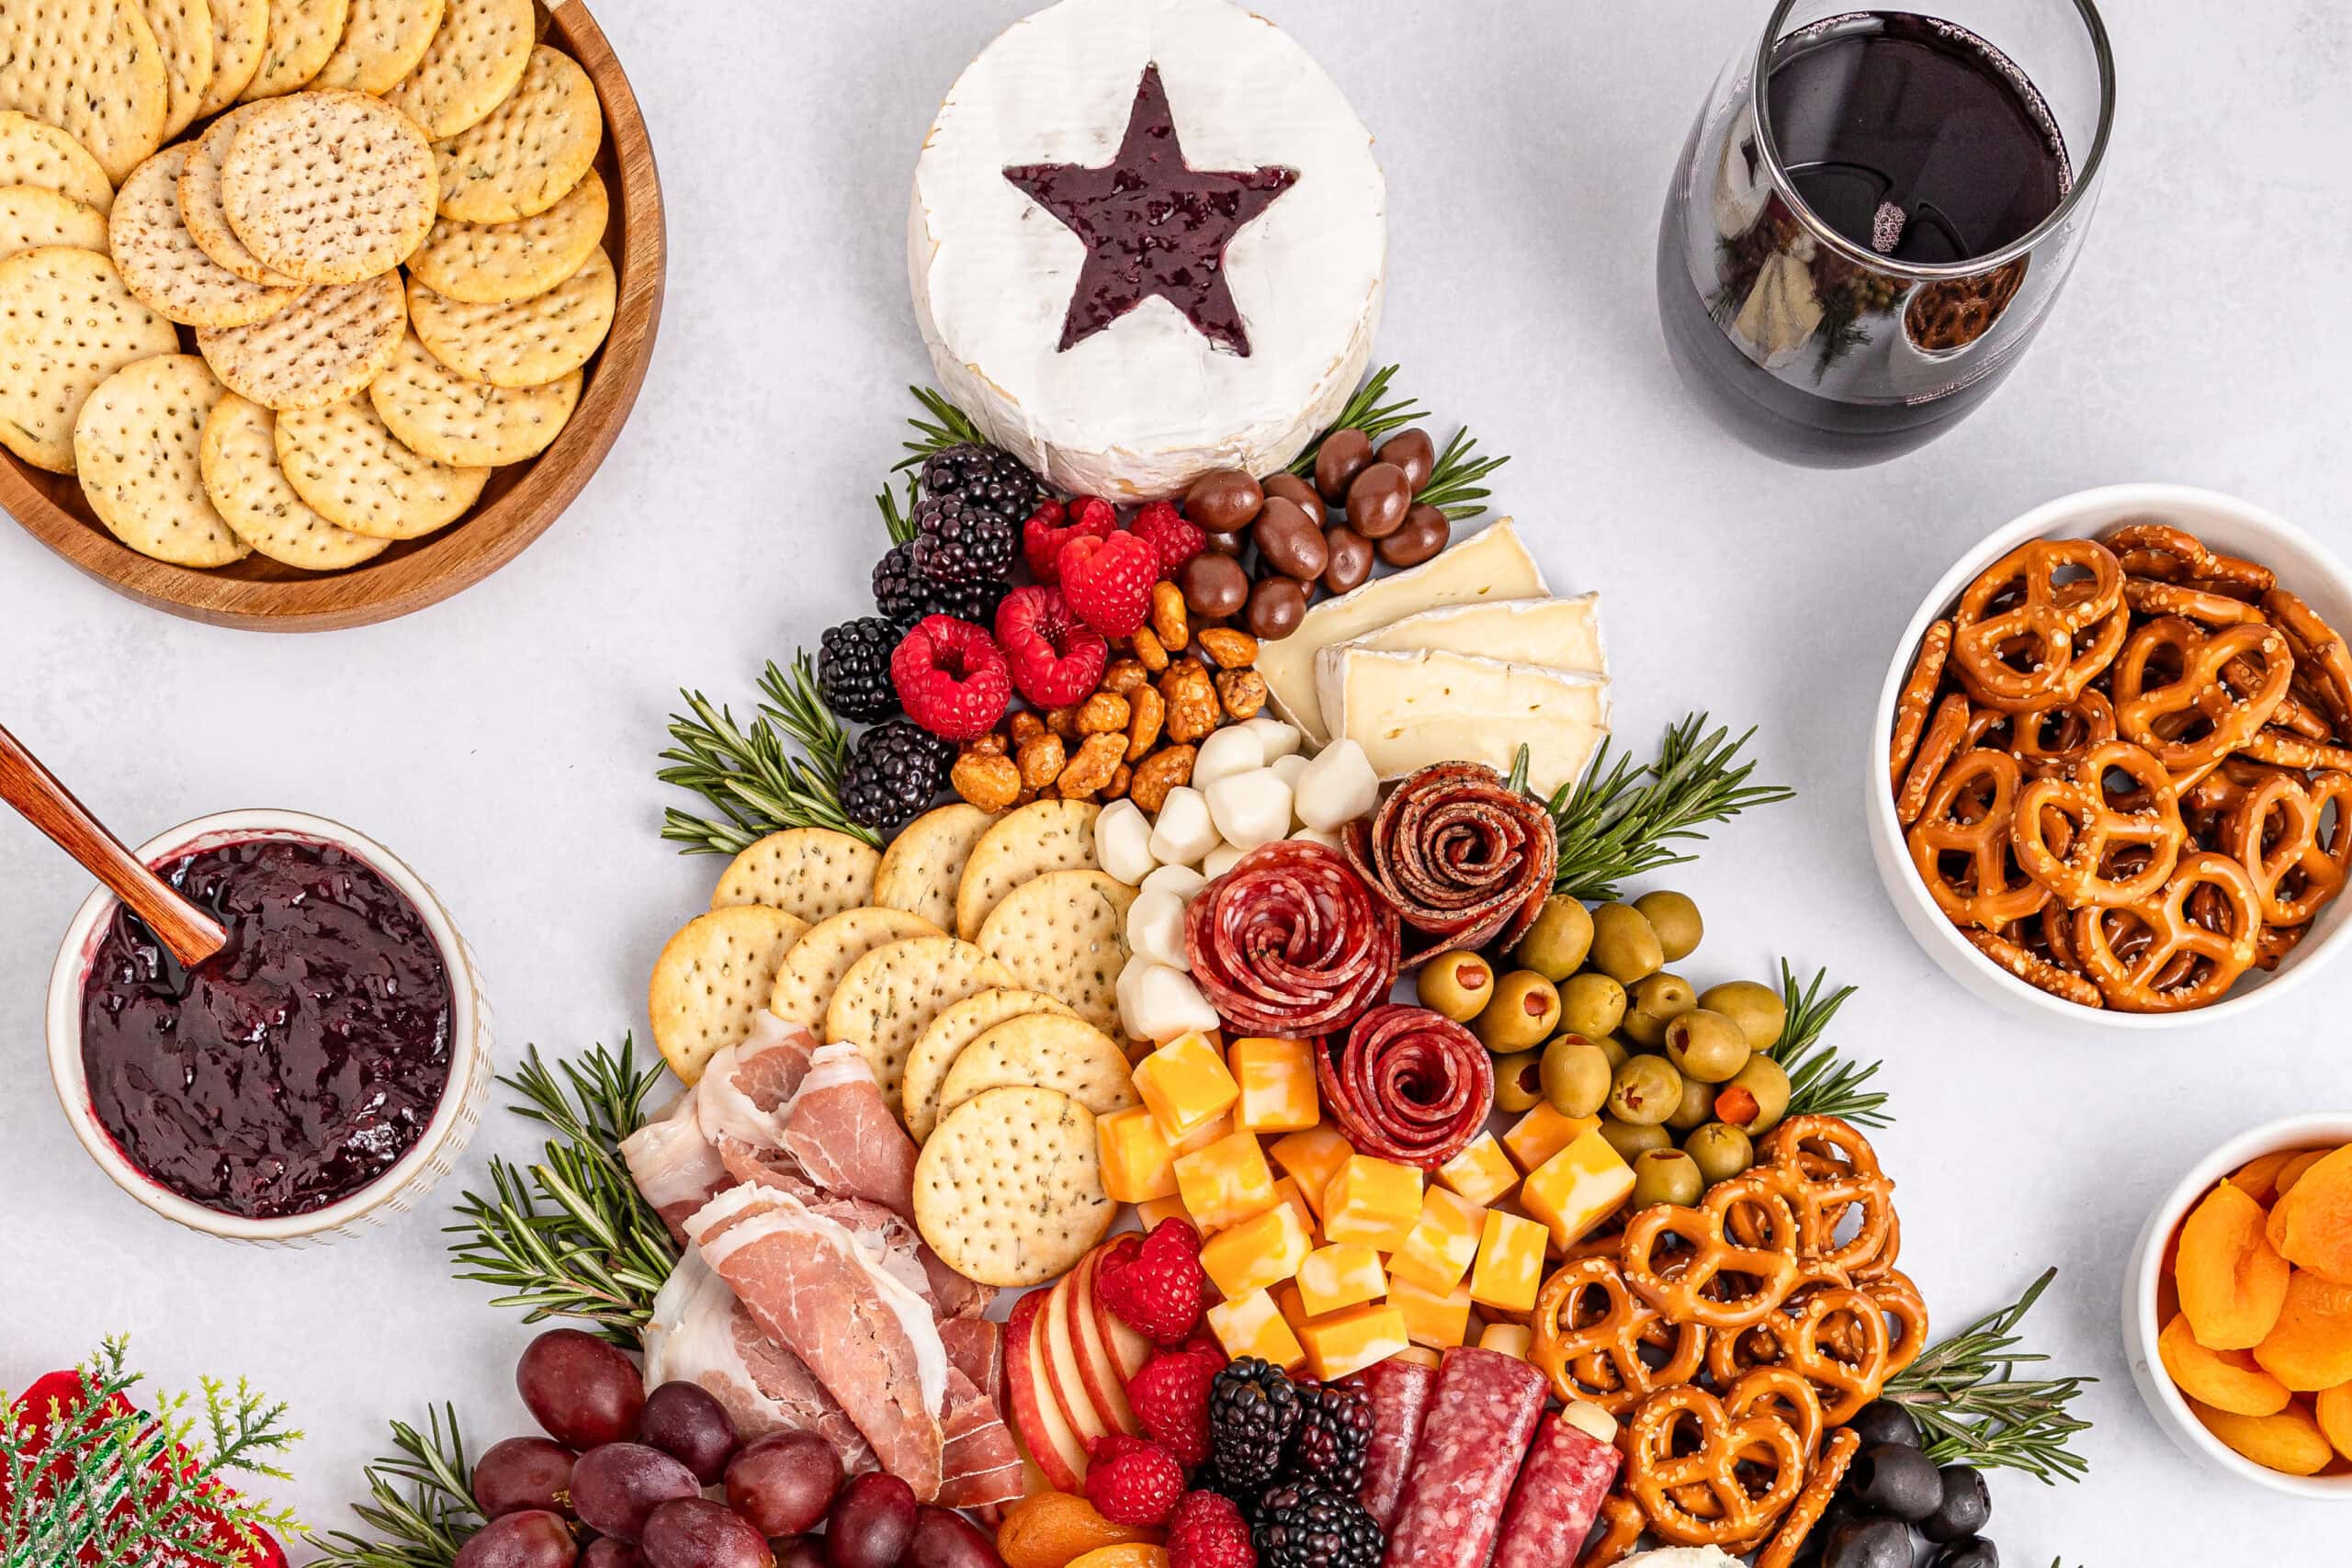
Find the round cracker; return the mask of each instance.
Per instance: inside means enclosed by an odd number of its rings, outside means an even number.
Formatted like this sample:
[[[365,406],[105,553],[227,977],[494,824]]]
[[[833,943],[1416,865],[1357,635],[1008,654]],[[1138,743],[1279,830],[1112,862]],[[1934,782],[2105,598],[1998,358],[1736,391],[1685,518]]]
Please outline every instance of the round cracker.
[[[531,0],[448,0],[443,18],[417,67],[386,95],[387,100],[415,121],[435,141],[456,135],[485,118],[511,93],[525,73],[536,38],[536,19]]]
[[[0,187],[0,258],[45,245],[63,245],[102,252],[107,250],[107,219],[103,211],[48,187],[28,185]]]
[[[600,243],[607,227],[610,199],[603,178],[592,169],[561,200],[541,213],[513,222],[481,224],[438,217],[427,239],[407,264],[412,275],[442,297],[466,304],[495,304],[525,299],[544,293],[580,270]]]
[[[412,333],[406,336],[391,365],[368,388],[368,397],[392,434],[407,446],[435,461],[455,466],[494,466],[518,463],[538,455],[559,436],[574,410],[585,378],[581,370],[542,388],[502,389],[461,378],[432,356]]]
[[[1031,1086],[988,1089],[941,1119],[916,1162],[914,1213],[921,1235],[950,1268],[980,1283],[1006,1287],[1035,1286],[1064,1274],[1106,1235],[1118,1208],[1102,1190],[1094,1116],[1071,1096]]]
[[[0,102],[63,130],[90,152],[110,181],[119,181],[161,145],[170,99],[162,48],[135,0],[8,0],[0,6]]]
[[[459,519],[479,497],[492,471],[486,467],[457,467],[436,463],[400,443],[367,399],[356,398],[321,409],[286,412],[277,422],[276,443],[282,469],[298,494],[321,515],[343,527],[373,537],[403,540],[432,533]]]
[[[845,970],[826,1009],[823,1037],[829,1043],[848,1041],[860,1045],[894,1114],[899,1113],[905,1063],[914,1043],[944,1008],[983,990],[1013,984],[1006,968],[975,945],[941,934],[885,943],[862,955]]]
[[[232,138],[221,162],[221,197],[231,228],[264,265],[312,284],[353,283],[391,271],[421,244],[432,227],[433,152],[419,128],[398,110],[364,92],[311,91],[260,106]]]
[[[0,442],[21,459],[49,471],[70,474],[74,468],[74,434],[76,417],[91,389],[130,361],[177,350],[177,331],[169,321],[138,301],[124,286],[109,255],[62,245],[30,249],[0,262]]]
[[[196,244],[217,264],[249,282],[274,287],[300,287],[300,281],[272,270],[254,255],[230,226],[222,200],[220,164],[233,137],[261,105],[243,105],[220,117],[189,147],[177,186],[182,219]]]
[[[512,222],[555,207],[589,173],[603,138],[602,111],[593,83],[576,61],[542,44],[532,51],[523,77],[514,92],[487,117],[456,136],[433,144],[438,175],[438,211],[444,216],[473,222]]]
[[[985,1032],[956,1057],[939,1091],[942,1117],[985,1090],[1012,1085],[1031,1085],[1069,1094],[1098,1117],[1138,1103],[1127,1058],[1114,1039],[1080,1018],[1042,1012],[1008,1020]]]
[[[221,379],[237,393],[281,412],[325,406],[349,398],[373,381],[397,353],[406,324],[405,299],[396,277],[389,275],[359,284],[311,288],[278,315],[248,327],[198,330],[198,347]]]
[[[281,313],[300,297],[300,287],[269,288],[248,280],[220,265],[198,244],[183,218],[178,191],[181,175],[190,158],[190,143],[179,143],[165,149],[141,164],[122,185],[108,218],[108,245],[127,288],[145,305],[176,322],[198,327],[227,328],[247,326]]]
[[[114,186],[96,158],[71,133],[17,110],[0,110],[0,180],[11,185],[28,185],[51,189],[106,213],[111,208]]]
[[[977,940],[989,913],[1012,888],[1034,877],[1053,871],[1097,868],[1092,825],[1101,808],[1092,803],[1064,800],[1040,800],[1018,808],[999,819],[975,844],[966,863],[956,896],[956,931],[967,940]]]
[[[968,802],[957,802],[931,810],[906,826],[884,852],[875,883],[872,903],[914,912],[944,930],[955,926],[956,892],[971,851],[996,818]]]
[[[816,923],[780,972],[768,1001],[769,1010],[780,1018],[817,1032],[822,1029],[828,1008],[845,970],[866,953],[888,942],[944,933],[917,917],[892,909],[863,908],[844,911]]]
[[[549,291],[528,299],[502,304],[470,305],[447,299],[412,277],[409,288],[409,310],[419,336],[432,353],[461,376],[503,387],[542,386],[582,367],[600,346],[612,322],[616,295],[614,271],[605,252],[599,246],[579,270]]]
[[[901,1083],[901,1118],[918,1144],[929,1136],[942,1113],[941,1089],[958,1056],[974,1041],[1000,1023],[1034,1013],[1076,1017],[1067,1004],[1051,996],[1018,987],[992,987],[952,1004],[932,1021],[909,1052]]]
[[[168,353],[138,360],[115,372],[94,389],[79,410],[74,427],[74,456],[83,491],[93,510],[123,544],[153,558],[198,569],[221,566],[243,558],[249,549],[215,510],[203,483],[200,451],[206,417],[225,390],[199,356]]]
[[[267,0],[266,40],[262,62],[239,95],[239,101],[250,102],[293,93],[310,81],[321,69],[342,35],[347,16],[349,0]]]
[[[198,119],[217,115],[235,103],[259,69],[267,49],[268,0],[209,0],[214,35],[212,77],[196,114]]]
[[[806,920],[816,922],[852,908],[869,907],[881,853],[853,835],[824,829],[800,827],[768,834],[740,852],[721,874],[710,902],[713,908],[756,902],[786,910]]]
[[[321,571],[344,570],[369,559],[388,547],[390,541],[353,533],[327,521],[303,502],[285,478],[276,452],[274,413],[230,391],[218,399],[205,423],[200,454],[203,485],[218,513],[238,537],[265,558],[301,569]]]
[[[1108,1032],[1120,1027],[1115,986],[1129,955],[1124,930],[1125,914],[1138,890],[1100,871],[1069,870],[1046,873],[1020,882],[996,906],[982,928],[978,943],[1002,963],[1020,985],[1060,998],[1095,1027]]]
[[[343,88],[380,96],[390,89],[420,63],[442,18],[446,0],[351,0],[341,39],[308,85],[312,88]]]
[[[195,119],[209,90],[214,72],[214,26],[208,0],[140,0],[141,10],[161,49],[166,77],[166,112],[163,133],[166,139],[176,135]]]
[[[808,930],[805,923],[782,911],[754,905],[706,912],[687,923],[668,941],[658,958],[650,981],[648,1006],[655,1044],[681,1081],[695,1085],[710,1057],[720,1050],[741,1043],[750,1033],[761,1005],[788,953]]]

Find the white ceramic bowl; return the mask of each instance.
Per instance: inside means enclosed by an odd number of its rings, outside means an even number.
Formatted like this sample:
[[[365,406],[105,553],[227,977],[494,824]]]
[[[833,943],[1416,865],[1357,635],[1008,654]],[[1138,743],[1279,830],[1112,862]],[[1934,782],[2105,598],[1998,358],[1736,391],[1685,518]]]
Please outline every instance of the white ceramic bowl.
[[[1864,750],[1865,807],[1874,862],[1897,913],[1916,939],[1953,979],[1983,999],[2036,1020],[2098,1030],[2151,1031],[2228,1022],[2301,984],[2342,951],[2352,930],[2346,899],[2333,902],[2316,918],[2312,931],[2272,974],[2251,970],[2223,999],[2206,1009],[2145,1015],[2080,1007],[2035,987],[2001,969],[1972,946],[1935,904],[1914,867],[1895,813],[1889,778],[1889,742],[1900,694],[1928,626],[1949,613],[1968,583],[2008,552],[2029,540],[2092,537],[2127,521],[2159,520],[2183,527],[2217,551],[2251,559],[2275,570],[2279,585],[2301,596],[2333,626],[2352,628],[2352,573],[2312,537],[2268,511],[2216,492],[2174,485],[2139,484],[2086,491],[2049,502],[1993,533],[1954,564],[1923,601],[1894,649]]]
[[[480,1118],[491,1077],[492,1017],[473,956],[446,908],[419,875],[382,845],[336,822],[293,811],[257,809],[217,813],[175,828],[137,848],[138,858],[151,865],[220,843],[265,839],[325,843],[344,849],[379,872],[419,909],[447,966],[452,992],[450,1076],[439,1105],[418,1142],[379,1179],[345,1199],[307,1213],[273,1219],[246,1218],[214,1211],[172,1191],[130,1161],[96,1115],[85,1074],[80,1021],[83,981],[119,900],[103,887],[93,892],[72,920],[53,967],[48,998],[46,1029],[52,1080],[64,1112],[84,1147],[115,1183],[151,1210],[191,1229],[232,1241],[288,1246],[319,1245],[359,1233],[410,1209],[453,1167]]]
[[[2352,1142],[2352,1111],[2290,1118],[2264,1124],[2228,1141],[2198,1162],[2154,1209],[2126,1266],[2122,1296],[2122,1328],[2127,1361],[2144,1404],[2176,1446],[2191,1458],[2205,1461],[2239,1478],[2297,1497],[2352,1503],[2352,1475],[2301,1477],[2288,1475],[2254,1463],[2222,1443],[2197,1418],[2156,1357],[2156,1343],[2163,1325],[2157,1316],[2157,1287],[2171,1236],[2189,1211],[2222,1178],[2259,1156],[2283,1150],[2341,1145]]]

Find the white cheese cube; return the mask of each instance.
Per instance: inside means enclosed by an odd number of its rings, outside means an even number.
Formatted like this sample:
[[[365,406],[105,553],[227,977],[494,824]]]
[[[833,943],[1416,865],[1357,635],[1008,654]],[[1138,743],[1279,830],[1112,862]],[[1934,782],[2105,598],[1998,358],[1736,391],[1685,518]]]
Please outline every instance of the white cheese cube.
[[[1094,830],[1097,862],[1102,870],[1121,882],[1138,886],[1158,863],[1149,848],[1153,824],[1132,800],[1121,799],[1104,807],[1096,818]]]
[[[1268,763],[1298,751],[1303,739],[1300,731],[1295,727],[1269,715],[1261,714],[1238,727],[1259,737]]]
[[[1312,829],[1333,832],[1347,823],[1372,812],[1378,801],[1379,780],[1361,744],[1348,738],[1331,741],[1302,772],[1295,785],[1295,804],[1298,819]]]
[[[1226,841],[1246,851],[1284,837],[1292,825],[1293,788],[1270,767],[1261,766],[1227,775],[1209,784],[1204,792],[1215,824]]]
[[[1200,743],[1190,775],[1190,787],[1204,791],[1222,778],[1264,767],[1269,760],[1260,738],[1244,726],[1234,726],[1215,731]]]
[[[1315,843],[1337,852],[1341,850],[1341,841],[1338,834],[1312,828],[1298,828],[1286,836],[1289,840]]]
[[[1295,791],[1297,780],[1311,760],[1302,753],[1295,751],[1272,759],[1268,764],[1269,770]]]
[[[1162,889],[1140,892],[1129,906],[1125,922],[1126,942],[1131,952],[1136,958],[1147,958],[1179,968],[1186,966],[1184,903],[1176,894]]]
[[[1218,834],[1204,795],[1198,789],[1186,785],[1169,790],[1148,844],[1149,852],[1163,864],[1189,864],[1196,863],[1218,843]]]
[[[1188,902],[1206,883],[1207,879],[1200,871],[1185,865],[1171,864],[1159,866],[1148,875],[1139,886],[1142,892],[1166,891],[1172,894],[1183,902]]]
[[[1211,878],[1223,875],[1248,852],[1231,843],[1220,842],[1216,848],[1209,852],[1203,861],[1203,870]]]
[[[1131,1036],[1161,1043],[1191,1032],[1219,1029],[1220,1016],[1185,973],[1164,964],[1147,964],[1137,972],[1133,964],[1121,976],[1123,1021]]]

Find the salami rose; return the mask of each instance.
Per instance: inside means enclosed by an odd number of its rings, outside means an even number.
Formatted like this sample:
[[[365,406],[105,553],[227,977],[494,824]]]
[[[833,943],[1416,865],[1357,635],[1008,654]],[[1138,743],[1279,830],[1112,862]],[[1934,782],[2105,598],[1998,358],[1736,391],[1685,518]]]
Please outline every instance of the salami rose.
[[[1348,824],[1343,840],[1349,862],[1389,902],[1416,938],[1406,944],[1404,963],[1411,967],[1442,949],[1511,945],[1532,922],[1550,891],[1557,862],[1557,840],[1552,819],[1542,803],[1510,789],[1506,779],[1488,766],[1444,761],[1408,774],[1372,818]]]
[[[1427,1009],[1389,1003],[1360,1018],[1336,1053],[1327,1041],[1316,1056],[1322,1101],[1358,1152],[1432,1170],[1459,1154],[1482,1129],[1493,1105],[1491,1058],[1480,1042],[1460,1024]]]
[[[1251,851],[1196,895],[1187,909],[1185,937],[1189,968],[1197,986],[1230,1027],[1241,1032],[1296,1036],[1325,1033],[1342,1028],[1386,993],[1396,975],[1399,948],[1398,919],[1337,852],[1308,840],[1281,840]]]

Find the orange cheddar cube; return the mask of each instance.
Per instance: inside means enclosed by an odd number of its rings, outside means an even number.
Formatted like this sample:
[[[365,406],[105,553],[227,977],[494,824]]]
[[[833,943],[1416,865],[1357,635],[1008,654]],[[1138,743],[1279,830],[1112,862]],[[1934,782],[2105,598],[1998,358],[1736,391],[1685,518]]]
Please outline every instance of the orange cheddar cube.
[[[1312,1240],[1291,1207],[1278,1201],[1266,1210],[1217,1233],[1200,1248],[1199,1262],[1223,1295],[1230,1299],[1272,1286],[1294,1276],[1311,1253]]]
[[[1387,1291],[1387,1281],[1378,1253],[1360,1243],[1333,1243],[1311,1250],[1296,1269],[1296,1281],[1302,1303],[1310,1316],[1317,1317],[1382,1297]]]
[[[1363,1304],[1310,1320],[1299,1332],[1313,1375],[1326,1381],[1345,1377],[1405,1350],[1410,1343],[1402,1311],[1392,1305],[1375,1303]]]
[[[1324,1235],[1329,1242],[1360,1242],[1386,1253],[1398,1250],[1418,1221],[1421,1207],[1421,1172],[1417,1168],[1370,1156],[1350,1154],[1326,1185],[1322,1213]]]
[[[1558,1247],[1572,1246],[1614,1213],[1632,1192],[1635,1178],[1629,1166],[1597,1130],[1585,1133],[1541,1164],[1526,1179],[1519,1194],[1520,1203],[1529,1216],[1544,1226]]]
[[[1500,1139],[1521,1172],[1532,1172],[1583,1134],[1599,1128],[1598,1117],[1572,1117],[1562,1114],[1546,1100],[1528,1111]]]
[[[1501,1353],[1524,1360],[1529,1358],[1532,1345],[1532,1330],[1528,1325],[1511,1323],[1488,1324],[1482,1331],[1478,1342],[1478,1348]]]
[[[1519,1182],[1519,1172],[1491,1132],[1482,1132],[1463,1151],[1440,1168],[1436,1177],[1444,1186],[1476,1205],[1489,1205],[1504,1196]]]
[[[1424,1193],[1421,1212],[1416,1224],[1389,1261],[1389,1273],[1397,1280],[1411,1281],[1426,1292],[1444,1294],[1462,1282],[1475,1258],[1483,1229],[1485,1211],[1442,1186],[1430,1186]]]
[[[1181,1219],[1198,1231],[1199,1227],[1182,1203],[1181,1197],[1171,1196],[1146,1201],[1136,1205],[1138,1217],[1143,1229],[1148,1232],[1166,1218]]]
[[[1254,1355],[1287,1371],[1295,1371],[1306,1362],[1307,1353],[1267,1292],[1260,1290],[1208,1308],[1206,1317],[1212,1331],[1230,1359]]]
[[[1404,1314],[1409,1339],[1414,1343],[1442,1349],[1460,1345],[1466,1339],[1472,1301],[1466,1281],[1447,1292],[1431,1292],[1391,1270],[1386,1300]]]
[[[1236,1129],[1233,1112],[1229,1110],[1174,1143],[1173,1146],[1178,1156],[1192,1153],[1232,1134]]]
[[[1354,1150],[1342,1134],[1327,1123],[1280,1137],[1271,1145],[1273,1158],[1286,1173],[1296,1179],[1303,1193],[1319,1217],[1323,1212],[1324,1194],[1330,1179]]]
[[[1526,1313],[1533,1308],[1539,1290],[1545,1256],[1546,1229],[1542,1224],[1497,1210],[1487,1210],[1483,1224],[1481,1237],[1471,1274],[1470,1290],[1474,1302],[1510,1312]]]
[[[1295,1330],[1306,1323],[1310,1315],[1304,1306],[1295,1280],[1284,1280],[1274,1288],[1272,1293],[1278,1310],[1284,1320]]]
[[[1295,1211],[1311,1239],[1319,1245],[1321,1240],[1318,1217],[1307,1200],[1296,1178],[1286,1175],[1276,1179],[1275,1188],[1278,1198]]]
[[[1134,1088],[1171,1143],[1180,1141],[1215,1120],[1235,1103],[1239,1091],[1218,1050],[1206,1036],[1196,1032],[1179,1036],[1150,1053],[1133,1070]]]
[[[1272,1175],[1255,1134],[1237,1131],[1174,1161],[1180,1198],[1200,1226],[1217,1231],[1279,1205]]]
[[[1178,1190],[1172,1164],[1179,1151],[1168,1140],[1152,1113],[1143,1106],[1132,1106],[1096,1118],[1102,1190],[1114,1201],[1137,1204],[1175,1195]]]
[[[1296,1038],[1244,1037],[1234,1042],[1228,1052],[1229,1071],[1239,1089],[1236,1112],[1238,1126],[1261,1134],[1284,1134],[1314,1127],[1319,1123],[1319,1099],[1309,1042]]]

